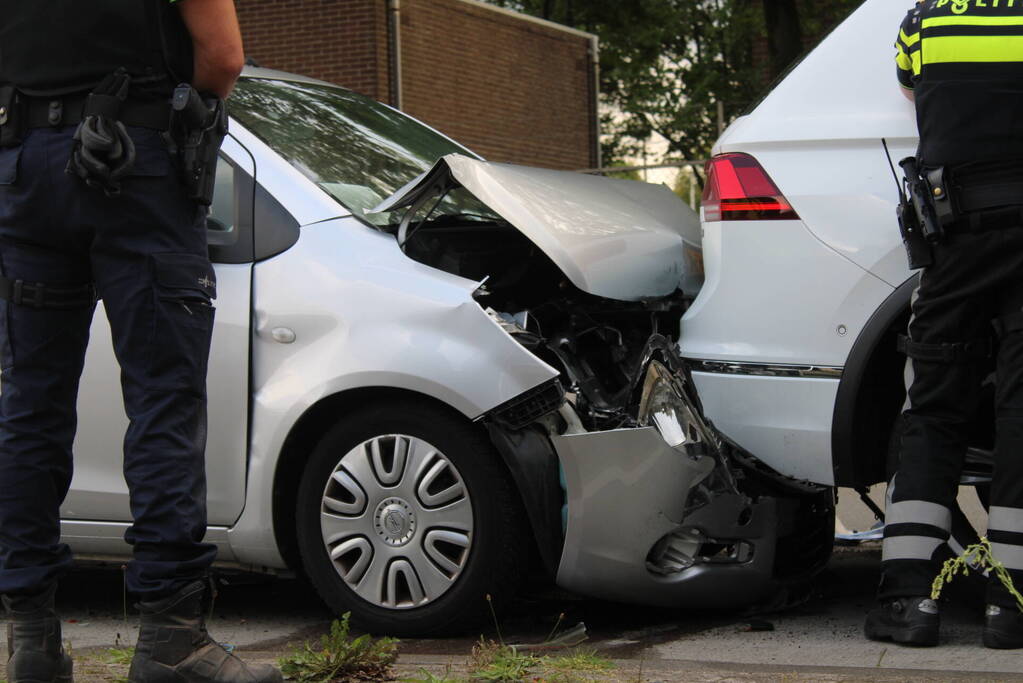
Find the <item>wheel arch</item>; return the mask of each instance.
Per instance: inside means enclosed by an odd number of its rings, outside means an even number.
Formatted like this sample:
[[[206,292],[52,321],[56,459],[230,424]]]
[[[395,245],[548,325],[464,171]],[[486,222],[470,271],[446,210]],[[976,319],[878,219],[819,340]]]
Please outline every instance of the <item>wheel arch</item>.
[[[341,416],[348,412],[373,404],[382,404],[412,401],[428,404],[467,422],[472,422],[464,414],[449,404],[435,397],[411,390],[389,387],[362,387],[343,391],[324,397],[308,408],[291,427],[281,449],[274,474],[273,495],[273,533],[278,548],[287,565],[294,570],[300,569],[302,564],[294,531],[294,513],[302,473],[316,445]],[[517,478],[513,476],[505,457],[494,445],[499,454],[498,458],[516,493],[517,498],[524,506],[524,495]],[[477,426],[493,445],[493,439],[481,421]],[[531,529],[531,540],[536,543],[535,535]]]
[[[905,397],[902,368],[904,360],[895,347],[897,335],[905,330],[910,314],[910,303],[919,278],[913,276],[897,288],[872,315],[855,341],[846,363],[836,398],[832,431],[833,465],[836,485],[857,488],[884,481],[890,432]]]

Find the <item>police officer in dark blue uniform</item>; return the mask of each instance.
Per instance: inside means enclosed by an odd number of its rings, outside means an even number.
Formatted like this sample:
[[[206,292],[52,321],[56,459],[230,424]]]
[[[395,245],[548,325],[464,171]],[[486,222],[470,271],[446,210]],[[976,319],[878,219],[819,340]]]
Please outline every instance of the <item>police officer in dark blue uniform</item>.
[[[915,246],[910,257],[924,267],[913,303],[908,337],[902,341],[910,378],[898,470],[889,484],[879,606],[867,616],[866,637],[916,645],[935,645],[939,642],[940,606],[930,598],[932,583],[941,568],[940,550],[948,540],[962,466],[992,352],[997,359],[996,442],[987,534],[994,557],[1003,565],[1017,588],[1023,588],[1023,115],[1023,2],[982,0],[922,0],[903,21],[896,44],[898,82],[915,102],[920,135],[919,157],[904,164],[916,202],[922,233],[930,236],[923,259]],[[1023,605],[992,571],[990,575],[983,642],[990,648],[1023,648]],[[921,232],[906,231],[907,245],[918,243]]]
[[[125,535],[135,554],[127,570],[128,589],[139,602],[142,626],[129,677],[131,681],[280,681],[280,673],[270,667],[249,667],[211,641],[202,619],[210,597],[205,575],[217,551],[203,540],[207,525],[205,477],[206,371],[213,321],[214,275],[207,253],[204,202],[181,172],[181,153],[168,145],[188,124],[172,119],[171,95],[182,81],[219,98],[228,96],[244,60],[233,0],[0,0],[0,421],[0,593],[9,616],[7,681],[71,682],[73,665],[63,649],[54,604],[55,583],[71,563],[70,550],[60,542],[59,508],[70,486],[78,386],[96,300],[102,298],[120,368],[125,410],[131,422],[124,440],[124,469],[134,522]]]

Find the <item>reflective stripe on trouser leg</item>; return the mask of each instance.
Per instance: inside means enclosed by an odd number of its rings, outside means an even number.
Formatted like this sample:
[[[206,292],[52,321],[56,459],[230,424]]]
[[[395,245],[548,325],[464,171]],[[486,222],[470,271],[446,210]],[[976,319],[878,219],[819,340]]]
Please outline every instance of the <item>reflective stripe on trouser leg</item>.
[[[997,561],[1002,563],[1007,569],[1015,571],[1023,571],[1023,546],[994,542],[991,543],[992,553]]]
[[[882,579],[877,596],[882,600],[895,597],[922,596],[930,593],[930,585],[936,572],[934,568],[949,552],[949,542],[953,516],[950,509],[945,506],[928,501],[917,500],[893,501],[899,490],[897,473],[888,486],[886,510],[886,521],[882,552]]]
[[[904,370],[904,385],[906,392],[906,396],[903,407],[903,412],[909,411],[912,407],[910,391],[915,377],[915,373],[912,358],[907,354]],[[907,326],[907,332],[912,327],[916,314],[912,312],[919,295],[919,285],[912,292],[910,304],[911,314],[910,320]]]
[[[994,557],[1009,570],[1023,571],[1023,509],[1000,506],[991,506],[989,511],[988,532]]]
[[[952,516],[951,510],[943,505],[927,501],[913,500],[894,502],[897,474],[889,484],[886,496],[886,524],[882,552],[882,561],[913,560],[931,560],[939,546],[943,545],[950,536]]]
[[[994,530],[1012,533],[1023,533],[1023,509],[998,506],[991,506],[989,510],[989,515],[988,526],[989,530]]]
[[[898,502],[889,502],[886,511],[886,523],[891,525],[908,523],[917,524],[927,524],[938,528],[948,533],[951,528],[951,510],[943,505],[925,501],[909,500]]]
[[[883,544],[882,561],[915,560],[921,560],[930,561],[935,551],[945,543],[945,539],[926,536],[895,536],[885,538]]]

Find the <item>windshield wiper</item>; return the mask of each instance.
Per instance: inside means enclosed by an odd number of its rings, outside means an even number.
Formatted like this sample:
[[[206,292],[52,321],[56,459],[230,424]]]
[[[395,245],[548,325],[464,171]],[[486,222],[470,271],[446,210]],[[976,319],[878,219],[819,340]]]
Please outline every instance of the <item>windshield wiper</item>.
[[[431,218],[427,218],[424,222],[430,225],[440,225],[464,222],[466,221],[488,223],[499,222],[503,220],[499,216],[468,212],[462,212],[458,213],[443,213]]]

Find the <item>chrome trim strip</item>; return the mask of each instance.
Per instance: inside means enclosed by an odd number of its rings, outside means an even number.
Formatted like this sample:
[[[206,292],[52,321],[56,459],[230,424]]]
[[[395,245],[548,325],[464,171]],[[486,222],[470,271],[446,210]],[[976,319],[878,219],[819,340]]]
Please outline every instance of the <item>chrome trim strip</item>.
[[[803,378],[841,379],[844,368],[838,367],[748,363],[727,361],[702,360],[686,359],[693,371],[719,374]]]

